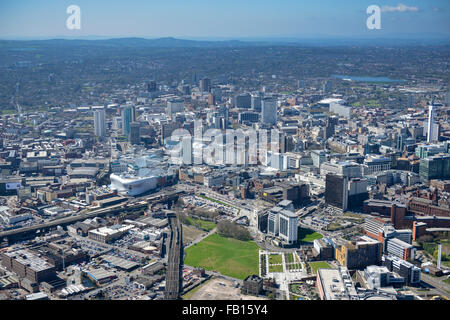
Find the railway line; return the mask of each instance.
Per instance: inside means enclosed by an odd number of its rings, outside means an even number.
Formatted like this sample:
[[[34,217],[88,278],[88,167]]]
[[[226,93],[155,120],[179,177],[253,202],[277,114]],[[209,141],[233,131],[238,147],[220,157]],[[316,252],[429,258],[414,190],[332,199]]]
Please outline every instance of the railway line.
[[[175,214],[168,215],[170,230],[171,230],[169,238],[168,264],[166,276],[165,300],[176,300],[180,299],[180,294],[182,291],[182,273],[183,257],[182,234],[182,229],[181,224],[179,220]]]

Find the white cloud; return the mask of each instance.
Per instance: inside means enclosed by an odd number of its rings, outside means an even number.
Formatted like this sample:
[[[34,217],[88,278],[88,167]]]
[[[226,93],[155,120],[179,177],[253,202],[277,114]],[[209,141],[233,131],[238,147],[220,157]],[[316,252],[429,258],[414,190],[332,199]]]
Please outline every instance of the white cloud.
[[[419,11],[419,8],[405,5],[405,4],[400,3],[396,6],[383,6],[381,9],[382,12],[415,12]]]

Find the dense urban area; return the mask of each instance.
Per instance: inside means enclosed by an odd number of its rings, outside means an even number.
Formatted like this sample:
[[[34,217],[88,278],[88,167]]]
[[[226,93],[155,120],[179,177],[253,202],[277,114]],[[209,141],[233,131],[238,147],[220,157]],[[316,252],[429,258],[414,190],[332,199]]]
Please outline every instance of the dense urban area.
[[[450,296],[450,46],[381,45],[309,46],[231,41],[192,41],[167,38],[152,40],[131,38],[107,40],[0,41],[0,300],[447,300]]]

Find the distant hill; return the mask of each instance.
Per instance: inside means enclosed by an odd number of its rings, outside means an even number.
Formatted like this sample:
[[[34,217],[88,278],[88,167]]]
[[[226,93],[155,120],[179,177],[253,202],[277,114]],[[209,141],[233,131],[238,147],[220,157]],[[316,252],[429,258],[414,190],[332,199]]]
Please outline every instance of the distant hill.
[[[116,47],[143,47],[166,48],[195,47],[237,47],[244,46],[267,45],[269,42],[245,42],[236,40],[222,41],[203,41],[179,39],[168,37],[166,38],[151,39],[139,38],[117,38],[101,40],[63,39],[37,40],[0,40],[0,44],[3,46],[41,46],[45,47],[60,46],[93,46]]]

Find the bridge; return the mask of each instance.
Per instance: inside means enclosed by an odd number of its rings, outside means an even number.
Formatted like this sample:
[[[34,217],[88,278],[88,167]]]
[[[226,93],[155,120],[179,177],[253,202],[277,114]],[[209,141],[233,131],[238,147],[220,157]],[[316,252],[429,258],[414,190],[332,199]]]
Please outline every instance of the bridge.
[[[120,204],[87,212],[83,212],[75,216],[66,217],[28,227],[21,228],[0,232],[0,243],[6,239],[7,239],[9,244],[20,241],[33,239],[35,237],[55,229],[59,226],[63,227],[83,220],[110,215],[115,215],[125,211],[129,212],[136,211],[147,208],[149,204],[156,203],[168,203],[170,205],[177,201],[179,195],[184,193],[184,191],[178,191],[169,193],[163,192],[150,196],[144,199],[140,198],[131,200],[127,203]]]

